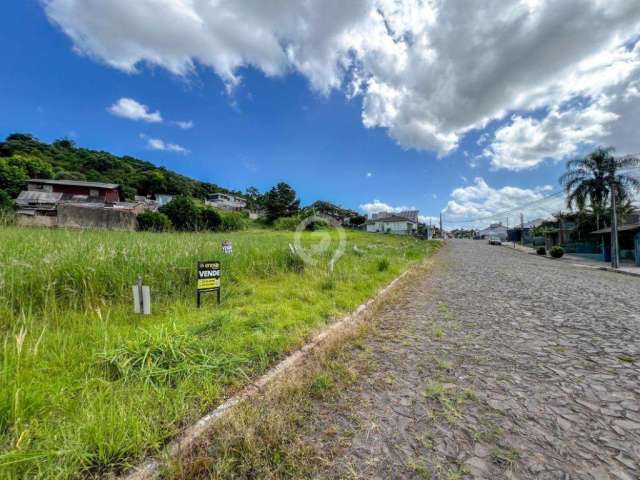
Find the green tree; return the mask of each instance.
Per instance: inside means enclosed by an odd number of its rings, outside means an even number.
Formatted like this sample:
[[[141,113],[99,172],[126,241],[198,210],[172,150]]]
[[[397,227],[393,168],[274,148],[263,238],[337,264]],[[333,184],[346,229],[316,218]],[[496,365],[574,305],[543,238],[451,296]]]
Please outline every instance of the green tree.
[[[264,206],[264,196],[256,187],[250,186],[252,187],[247,188],[244,195],[246,199],[247,203],[247,208],[254,211],[259,209]]]
[[[8,193],[2,190],[0,190],[0,214],[7,212],[13,211],[14,207],[14,204],[12,199]]]
[[[201,219],[201,228],[211,230],[218,230],[221,226],[223,221],[220,213],[216,210],[212,208],[208,207],[202,208],[200,213]]]
[[[579,211],[584,211],[588,202],[596,215],[596,224],[599,229],[601,213],[606,209],[612,186],[616,190],[616,199],[621,206],[624,200],[631,197],[633,193],[640,191],[640,181],[633,176],[623,171],[630,168],[636,168],[640,166],[640,159],[632,156],[614,157],[614,148],[599,148],[582,158],[571,159],[567,162],[566,171],[560,178],[560,183],[564,188],[567,195],[567,205],[569,209],[575,205]]]
[[[196,204],[192,198],[180,195],[175,197],[167,204],[159,208],[159,211],[168,217],[176,230],[183,231],[189,231],[198,230],[201,226],[201,208]]]
[[[299,210],[300,201],[297,198],[295,190],[291,186],[284,182],[281,182],[275,186],[268,192],[265,194],[264,205],[267,211],[267,218],[271,221],[281,217],[290,217],[296,215]]]
[[[351,224],[357,226],[364,225],[362,224],[366,223],[367,219],[365,216],[361,215],[357,215],[357,216],[351,218],[350,221]]]
[[[138,230],[143,231],[161,232],[170,230],[171,226],[171,222],[168,216],[160,212],[146,211],[141,213],[137,216],[138,226]]]
[[[7,159],[0,159],[0,190],[2,190],[12,197],[16,197],[23,188],[29,178],[27,171],[23,168],[11,162]]]

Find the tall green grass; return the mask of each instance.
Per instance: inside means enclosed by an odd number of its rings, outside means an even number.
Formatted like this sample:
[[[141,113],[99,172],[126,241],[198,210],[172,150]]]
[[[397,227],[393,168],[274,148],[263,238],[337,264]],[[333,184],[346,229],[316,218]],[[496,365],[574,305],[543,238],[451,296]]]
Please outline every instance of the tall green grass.
[[[305,341],[329,319],[349,311],[406,268],[437,248],[437,244],[408,238],[349,232],[348,247],[331,272],[327,267],[334,250],[318,252],[316,266],[302,265],[290,252],[293,233],[256,230],[228,234],[77,231],[0,227],[0,479],[69,478],[121,472],[147,453],[156,451],[182,428]],[[196,260],[222,260],[223,303],[217,307],[214,294],[204,298],[203,309],[195,309],[195,270]],[[132,313],[131,287],[139,275],[152,288],[153,315],[142,317]],[[232,257],[221,254],[222,239],[232,239],[235,248]],[[309,246],[318,240],[314,233],[305,233],[302,242]]]

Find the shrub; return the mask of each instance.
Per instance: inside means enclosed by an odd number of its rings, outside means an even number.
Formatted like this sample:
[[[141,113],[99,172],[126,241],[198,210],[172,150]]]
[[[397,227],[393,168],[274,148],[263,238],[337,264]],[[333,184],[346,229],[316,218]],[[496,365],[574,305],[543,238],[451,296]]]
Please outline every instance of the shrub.
[[[536,251],[537,255],[544,256],[546,256],[546,248],[543,246],[539,246]]]
[[[552,258],[561,258],[564,254],[564,249],[560,246],[557,245],[550,248],[549,252]]]
[[[201,208],[196,204],[192,198],[180,195],[174,198],[167,204],[159,208],[159,212],[166,214],[176,230],[183,231],[189,231],[198,229],[201,223]]]
[[[322,229],[328,229],[332,227],[332,226],[328,221],[324,220],[316,220],[312,221],[307,224],[305,229],[308,231],[314,231]]]
[[[209,230],[215,230],[220,229],[223,224],[223,217],[220,212],[210,207],[205,207],[201,209],[200,216],[201,228]]]
[[[296,228],[301,221],[299,217],[295,216],[296,217],[282,217],[275,220],[273,224],[274,229],[279,230],[296,230]]]
[[[138,230],[143,231],[161,232],[170,230],[171,226],[171,222],[168,216],[160,212],[148,211],[144,211],[137,216],[138,226]]]
[[[239,212],[231,212],[226,212],[221,215],[221,229],[225,231],[230,231],[243,230],[248,227],[248,221],[247,216]]]

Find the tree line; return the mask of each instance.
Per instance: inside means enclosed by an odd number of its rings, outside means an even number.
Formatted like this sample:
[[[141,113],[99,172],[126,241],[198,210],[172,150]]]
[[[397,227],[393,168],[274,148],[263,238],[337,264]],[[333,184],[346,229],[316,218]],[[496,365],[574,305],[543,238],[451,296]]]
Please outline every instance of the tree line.
[[[120,184],[126,200],[133,200],[136,195],[149,196],[156,194],[168,194],[175,195],[174,199],[156,212],[147,211],[138,216],[139,229],[154,231],[235,230],[245,228],[249,222],[247,212],[229,212],[219,211],[206,205],[205,200],[213,193],[227,193],[243,198],[247,203],[247,210],[259,212],[263,219],[263,223],[280,228],[295,228],[301,219],[315,213],[325,214],[337,218],[351,218],[353,226],[362,224],[366,219],[353,211],[339,207],[329,202],[318,201],[302,209],[296,192],[288,183],[280,182],[264,193],[251,186],[245,192],[233,191],[211,183],[199,181],[130,156],[119,157],[107,152],[77,147],[71,139],[61,139],[49,144],[40,141],[30,134],[16,133],[8,135],[0,145],[0,211],[12,210],[13,200],[24,189],[29,178],[78,180]]]

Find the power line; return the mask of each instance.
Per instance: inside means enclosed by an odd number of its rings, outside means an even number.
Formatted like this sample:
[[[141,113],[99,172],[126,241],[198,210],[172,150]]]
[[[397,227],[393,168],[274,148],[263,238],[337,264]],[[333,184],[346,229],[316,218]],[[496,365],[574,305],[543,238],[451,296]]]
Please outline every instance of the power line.
[[[499,219],[502,217],[507,216],[511,213],[538,205],[548,200],[553,199],[561,195],[565,194],[565,190],[559,190],[526,204],[519,205],[510,209],[484,216],[469,219],[447,220],[446,221],[442,220],[443,223],[452,224],[465,224],[486,221],[486,220]],[[640,156],[640,152],[629,154],[618,156],[617,159],[636,158]],[[622,169],[617,173],[628,173],[633,171],[640,170],[640,166],[636,167],[631,167]],[[551,210],[542,209],[548,212]]]
[[[471,223],[498,218],[506,216],[511,213],[539,204],[543,203],[548,200],[552,199],[560,195],[564,194],[564,190],[559,190],[533,201],[526,204],[519,205],[508,210],[497,212],[493,214],[485,216],[468,219],[450,220],[447,219],[445,223],[451,224],[452,223]]]

